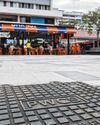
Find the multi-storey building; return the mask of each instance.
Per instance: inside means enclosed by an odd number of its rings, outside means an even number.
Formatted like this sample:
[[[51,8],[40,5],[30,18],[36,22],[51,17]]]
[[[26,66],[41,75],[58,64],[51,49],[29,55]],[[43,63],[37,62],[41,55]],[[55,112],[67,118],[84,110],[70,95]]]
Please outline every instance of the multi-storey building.
[[[0,0],[0,21],[18,22],[25,23],[29,23],[46,24],[56,24],[56,21],[57,19],[62,17],[62,11],[60,11],[56,9],[52,9],[52,0]]]
[[[5,43],[8,39],[8,43],[10,43],[9,41],[12,41],[16,40],[17,42],[22,41],[23,46],[25,42],[23,41],[27,40],[34,41],[37,37],[40,38],[46,39],[46,42],[50,37],[50,41],[55,41],[56,37],[61,37],[62,33],[64,34],[63,36],[67,37],[67,34],[72,34],[76,31],[73,27],[59,26],[59,24],[58,20],[62,19],[63,17],[63,10],[53,9],[52,2],[52,0],[0,0],[0,39],[0,43]],[[1,38],[2,37],[6,37],[6,40],[5,38]]]
[[[82,17],[84,13],[82,12],[78,12],[74,11],[70,12],[63,11],[63,18],[60,18],[59,23],[65,25],[70,25],[68,24],[72,25],[76,24],[76,27],[79,28],[79,26],[82,22]]]

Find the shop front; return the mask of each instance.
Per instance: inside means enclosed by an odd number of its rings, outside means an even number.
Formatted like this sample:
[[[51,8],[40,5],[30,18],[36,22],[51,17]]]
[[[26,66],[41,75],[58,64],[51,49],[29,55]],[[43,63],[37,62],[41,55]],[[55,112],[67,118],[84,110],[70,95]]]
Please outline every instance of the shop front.
[[[9,54],[9,47],[13,45],[12,49],[13,48],[20,48],[19,55],[22,54],[27,54],[27,52],[25,52],[25,45],[27,51],[27,42],[30,42],[30,48],[34,50],[34,53],[31,52],[29,53],[33,55],[38,54],[47,54],[47,53],[45,51],[42,53],[41,52],[36,53],[36,49],[38,49],[40,51],[39,48],[44,48],[44,50],[47,48],[52,48],[52,52],[49,52],[48,54],[55,54],[60,54],[60,52],[57,52],[58,48],[65,48],[66,51],[66,47],[62,46],[60,42],[61,40],[61,39],[65,38],[68,39],[68,43],[71,35],[72,37],[73,35],[76,31],[75,28],[68,28],[59,26],[41,25],[37,25],[23,24],[15,23],[17,24],[5,23],[1,23],[0,26],[0,49],[2,49],[2,54]],[[12,53],[11,52],[11,56],[13,54],[19,54],[16,52]],[[4,52],[5,50],[5,46],[7,50],[6,53]],[[67,54],[67,52],[65,53],[63,52],[62,54]]]

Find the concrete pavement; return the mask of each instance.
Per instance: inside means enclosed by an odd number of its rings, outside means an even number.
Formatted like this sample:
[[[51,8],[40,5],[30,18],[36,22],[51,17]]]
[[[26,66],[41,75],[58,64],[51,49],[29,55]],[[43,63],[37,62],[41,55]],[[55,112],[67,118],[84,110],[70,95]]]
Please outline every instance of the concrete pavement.
[[[0,56],[0,84],[11,84],[15,85],[26,84],[37,84],[48,83],[51,81],[59,81],[63,82],[78,81],[84,82],[92,85],[96,85],[100,86],[100,56],[86,55],[78,55],[70,56],[66,55],[68,56]]]

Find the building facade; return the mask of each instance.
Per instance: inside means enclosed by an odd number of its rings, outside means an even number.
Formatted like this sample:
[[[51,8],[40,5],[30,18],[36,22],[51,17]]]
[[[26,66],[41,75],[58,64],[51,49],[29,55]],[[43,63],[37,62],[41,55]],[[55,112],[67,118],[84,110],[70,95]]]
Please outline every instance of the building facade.
[[[0,21],[13,22],[25,23],[38,24],[45,24],[43,25],[47,24],[48,26],[48,24],[57,25],[57,20],[61,18],[62,18],[63,12],[56,9],[53,9],[52,6],[52,0],[0,0]]]
[[[78,27],[79,29],[79,27],[82,22],[82,17],[84,13],[82,12],[78,12],[74,11],[70,12],[63,11],[63,19],[62,17],[59,21],[59,24],[70,25],[72,25],[77,24],[75,25],[77,29]]]

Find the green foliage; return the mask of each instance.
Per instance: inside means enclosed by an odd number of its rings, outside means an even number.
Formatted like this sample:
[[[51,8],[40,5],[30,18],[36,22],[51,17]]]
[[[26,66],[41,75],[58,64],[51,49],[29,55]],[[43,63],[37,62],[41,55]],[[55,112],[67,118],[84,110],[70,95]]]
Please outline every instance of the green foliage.
[[[83,26],[87,29],[89,33],[93,33],[91,32],[95,29],[97,32],[97,34],[100,30],[100,8],[96,9],[95,11],[91,11],[86,14],[83,15],[82,20],[83,24],[81,25]]]

